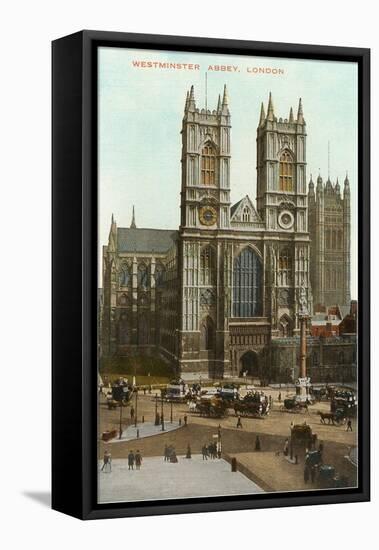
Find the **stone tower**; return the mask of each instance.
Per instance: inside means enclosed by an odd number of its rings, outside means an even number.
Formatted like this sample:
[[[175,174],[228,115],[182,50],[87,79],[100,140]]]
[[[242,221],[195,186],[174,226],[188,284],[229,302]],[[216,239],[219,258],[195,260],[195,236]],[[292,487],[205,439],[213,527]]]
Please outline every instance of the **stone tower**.
[[[315,195],[313,181],[310,179],[308,196],[309,202],[309,228],[311,240],[311,257],[313,268],[311,275],[311,281],[315,306],[346,305],[350,304],[350,195],[350,184],[347,175],[344,182],[343,198],[341,195],[341,189],[338,181],[333,185],[329,177],[325,184],[319,174]]]
[[[225,362],[229,362],[228,335],[225,326],[230,308],[228,291],[224,290],[227,283],[221,275],[223,268],[223,252],[224,248],[222,232],[228,232],[230,225],[230,140],[231,120],[227,90],[225,85],[222,98],[219,95],[217,108],[211,111],[197,108],[193,85],[187,94],[182,125],[182,152],[181,219],[179,249],[180,260],[179,265],[181,284],[181,318],[179,338],[179,363],[181,370],[188,371],[210,370],[210,374],[224,370]]]
[[[312,295],[310,286],[309,271],[310,252],[309,245],[306,179],[306,127],[301,99],[300,98],[296,119],[291,108],[288,119],[276,118],[274,111],[273,99],[270,92],[267,114],[262,103],[259,124],[257,130],[257,210],[265,226],[266,234],[265,255],[271,260],[266,262],[266,290],[265,295],[270,297],[270,304],[266,309],[271,312],[272,336],[289,336],[299,331],[297,306],[300,289],[304,287],[310,311],[312,307]]]
[[[219,95],[217,109],[212,111],[204,109],[199,110],[196,106],[193,85],[187,95],[182,126],[182,155],[181,228],[197,228],[224,229],[229,227],[230,223],[230,117],[228,105],[228,98],[226,86],[224,87],[223,100]]]

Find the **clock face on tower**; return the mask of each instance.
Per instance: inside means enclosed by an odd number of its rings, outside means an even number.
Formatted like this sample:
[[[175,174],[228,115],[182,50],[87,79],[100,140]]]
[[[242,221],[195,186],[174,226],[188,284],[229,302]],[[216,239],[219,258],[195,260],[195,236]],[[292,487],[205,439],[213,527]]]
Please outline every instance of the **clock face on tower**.
[[[217,221],[217,212],[214,207],[209,206],[205,206],[200,208],[199,213],[199,217],[201,224],[208,226],[210,226],[214,225]]]

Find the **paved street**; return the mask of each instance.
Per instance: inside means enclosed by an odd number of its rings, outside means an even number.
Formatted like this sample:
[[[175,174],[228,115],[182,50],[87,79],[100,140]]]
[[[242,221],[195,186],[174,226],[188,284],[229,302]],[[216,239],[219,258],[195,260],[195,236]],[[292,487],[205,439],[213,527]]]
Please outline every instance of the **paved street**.
[[[130,449],[139,449],[145,461],[146,477],[141,476],[133,478],[131,486],[127,485],[128,492],[134,500],[140,494],[150,496],[142,498],[158,498],[167,491],[172,491],[170,474],[183,471],[183,465],[176,469],[160,470],[160,474],[149,472],[148,464],[151,458],[163,463],[163,454],[165,445],[173,445],[178,456],[183,456],[189,443],[194,455],[201,453],[202,446],[210,444],[221,425],[223,456],[230,458],[236,457],[243,473],[247,476],[249,483],[253,481],[266,490],[304,490],[304,450],[298,452],[299,465],[294,466],[284,462],[282,453],[285,440],[290,436],[291,423],[300,424],[306,422],[317,436],[318,442],[322,441],[324,447],[323,456],[325,463],[334,465],[338,473],[346,477],[350,486],[356,486],[356,469],[347,457],[357,444],[357,428],[355,419],[352,424],[353,431],[346,431],[346,425],[321,424],[318,411],[329,412],[330,402],[324,401],[309,407],[309,412],[291,413],[284,411],[278,400],[279,389],[263,388],[266,393],[274,398],[274,407],[268,416],[263,419],[242,417],[242,428],[236,428],[237,419],[232,408],[226,417],[220,418],[201,417],[197,414],[190,413],[186,404],[174,404],[172,408],[173,423],[167,422],[171,415],[171,404],[164,403],[165,426],[174,426],[175,430],[162,432],[159,428],[154,435],[149,433],[155,416],[155,396],[141,393],[138,397],[138,425],[140,430],[145,430],[148,437],[141,437],[143,431],[140,431],[140,439],[130,439],[136,432],[130,414],[130,408],[125,408],[123,415],[123,431],[129,440],[114,441],[107,443],[99,441],[99,460],[102,459],[105,449],[111,452],[116,474],[118,469],[118,459],[125,461]],[[99,432],[110,429],[117,429],[119,425],[119,410],[108,410],[103,397],[100,406],[100,419]],[[103,495],[110,499],[111,483],[115,484],[115,491],[123,491],[122,486],[116,482],[117,476],[111,476],[102,487]],[[197,475],[193,475],[189,484],[175,485],[177,491],[179,486],[183,496],[188,496],[186,486],[196,493],[199,489],[196,484]],[[217,486],[213,486],[211,476],[200,477],[199,485],[203,484],[202,491],[211,495]],[[255,442],[258,434],[261,442],[261,452],[255,452]],[[281,392],[282,402],[287,393],[283,388]],[[188,425],[183,422],[187,415]],[[161,413],[161,402],[157,410]],[[176,464],[165,465],[175,468]],[[146,421],[141,423],[142,415]],[[126,496],[119,496],[121,501]],[[217,472],[215,468],[209,472]]]
[[[194,497],[261,493],[262,489],[239,472],[232,473],[230,464],[222,459],[203,461],[201,455],[193,455],[190,460],[178,455],[178,463],[164,462],[163,458],[159,457],[145,458],[140,471],[128,470],[127,459],[115,459],[112,463],[112,473],[99,472],[99,497],[101,503],[112,502]],[[100,468],[103,462],[99,461]]]

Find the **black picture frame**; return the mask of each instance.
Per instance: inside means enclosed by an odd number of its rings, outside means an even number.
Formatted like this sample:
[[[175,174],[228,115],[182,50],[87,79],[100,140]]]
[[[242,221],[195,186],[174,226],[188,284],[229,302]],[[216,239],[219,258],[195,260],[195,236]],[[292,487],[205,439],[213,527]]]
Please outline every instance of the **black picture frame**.
[[[97,31],[82,31],[52,42],[52,114],[53,248],[52,335],[53,343],[52,368],[52,509],[83,519],[89,519],[276,507],[366,501],[370,499],[370,49],[171,36],[166,36]],[[198,498],[101,505],[96,503],[97,459],[96,425],[97,421],[97,133],[97,47],[105,46],[230,54],[343,61],[353,61],[358,64],[359,144],[358,159],[359,181],[359,314],[358,377],[359,397],[359,472],[357,488],[332,490],[266,494],[246,496]]]

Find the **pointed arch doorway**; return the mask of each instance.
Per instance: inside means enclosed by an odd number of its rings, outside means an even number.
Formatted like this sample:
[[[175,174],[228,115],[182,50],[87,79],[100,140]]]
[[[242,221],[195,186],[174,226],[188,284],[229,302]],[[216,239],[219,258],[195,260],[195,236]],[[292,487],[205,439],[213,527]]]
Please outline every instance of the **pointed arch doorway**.
[[[253,351],[254,350],[249,350],[242,355],[240,359],[240,371],[239,376],[243,377],[245,372],[247,377],[254,378],[260,378],[261,373],[260,364],[259,358],[257,352]]]

